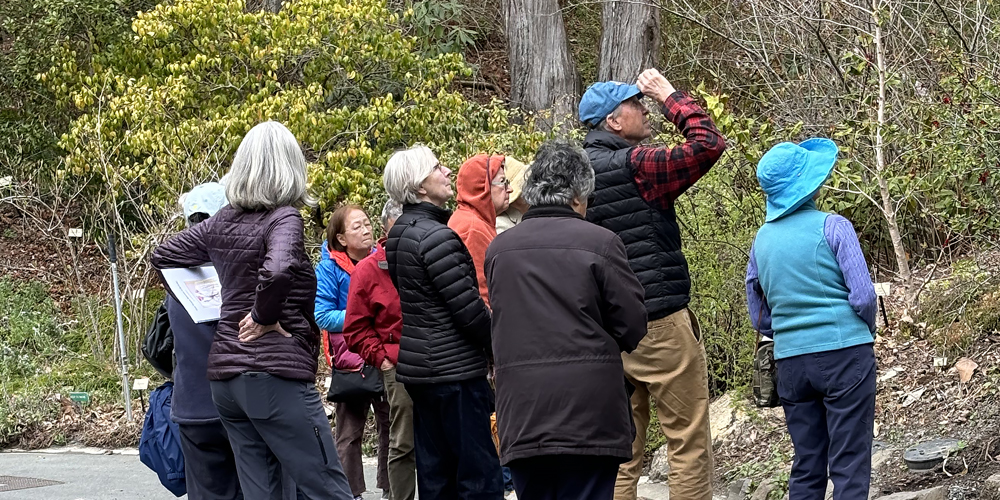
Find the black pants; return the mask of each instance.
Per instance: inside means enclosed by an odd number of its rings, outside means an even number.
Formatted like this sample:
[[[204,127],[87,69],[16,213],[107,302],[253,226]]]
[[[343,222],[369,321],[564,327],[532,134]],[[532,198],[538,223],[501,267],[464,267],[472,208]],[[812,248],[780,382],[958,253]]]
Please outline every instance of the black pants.
[[[312,382],[285,379],[260,372],[247,372],[227,380],[211,382],[213,399],[218,409],[232,446],[243,492],[247,500],[269,500],[281,486],[281,481],[274,481],[275,470],[286,471],[306,500],[352,500],[353,496],[338,457],[330,426],[322,406],[319,393]]]
[[[834,483],[833,498],[839,500],[868,498],[871,475],[871,457],[876,388],[876,361],[872,345],[868,344],[831,351],[796,356],[777,360],[778,390],[795,453],[789,481],[789,495],[792,500],[821,498],[825,495],[828,479]]]
[[[614,496],[614,488],[619,466],[622,460],[610,457],[597,457],[566,455],[549,455],[516,460],[508,464],[512,474],[515,489],[518,500],[611,500]]]
[[[181,445],[185,460],[185,478],[189,500],[244,500],[239,482],[234,455],[225,429],[221,422],[201,424],[179,424]]]
[[[500,465],[490,430],[490,418],[494,405],[494,395],[485,377],[453,383],[433,384],[407,384],[406,389],[413,402],[418,494],[420,498],[439,500],[498,500],[503,498],[504,491]]]

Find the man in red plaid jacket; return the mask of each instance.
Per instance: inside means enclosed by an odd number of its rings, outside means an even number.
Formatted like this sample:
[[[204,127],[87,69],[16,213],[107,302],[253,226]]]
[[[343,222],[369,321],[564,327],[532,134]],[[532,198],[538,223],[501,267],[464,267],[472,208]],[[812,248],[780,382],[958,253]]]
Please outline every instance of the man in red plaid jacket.
[[[616,487],[615,500],[635,500],[650,416],[650,397],[655,401],[660,424],[668,444],[670,498],[678,500],[711,500],[713,461],[708,412],[708,386],[705,353],[695,316],[689,311],[690,281],[687,262],[681,250],[680,233],[673,202],[713,166],[725,150],[725,141],[706,112],[684,93],[676,91],[669,81],[654,68],[641,73],[636,86],[617,82],[597,82],[586,91],[579,106],[580,119],[591,128],[583,143],[595,171],[595,191],[587,211],[587,219],[617,233],[625,244],[630,266],[644,287],[649,324],[647,335],[634,352],[622,355],[627,380],[636,388],[630,399],[637,433],[633,445],[633,460],[620,466]],[[687,139],[673,148],[638,145],[652,135],[643,96],[652,100]]]

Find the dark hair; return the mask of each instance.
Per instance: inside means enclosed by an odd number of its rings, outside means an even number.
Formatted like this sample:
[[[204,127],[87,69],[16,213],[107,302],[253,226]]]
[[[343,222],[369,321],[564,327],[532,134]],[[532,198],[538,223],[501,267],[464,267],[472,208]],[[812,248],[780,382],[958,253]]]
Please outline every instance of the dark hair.
[[[570,205],[575,197],[585,201],[594,190],[595,176],[588,157],[584,150],[573,143],[563,140],[551,140],[542,144],[537,151],[522,192],[522,197],[526,203],[532,206],[545,205]]]
[[[359,210],[363,212],[363,210],[360,206],[352,204],[347,204],[336,209],[331,216],[326,229],[326,237],[329,248],[336,251],[344,252],[348,249],[340,243],[336,236],[346,232],[346,225],[349,214],[355,210]]]
[[[194,212],[189,216],[187,220],[189,226],[193,226],[210,218],[210,214],[203,212]]]

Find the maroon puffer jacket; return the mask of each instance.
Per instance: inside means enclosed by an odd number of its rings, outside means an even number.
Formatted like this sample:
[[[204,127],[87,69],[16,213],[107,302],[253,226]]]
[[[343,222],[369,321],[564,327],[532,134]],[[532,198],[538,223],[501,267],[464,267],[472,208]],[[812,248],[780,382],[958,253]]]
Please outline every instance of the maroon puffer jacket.
[[[313,381],[317,369],[319,330],[314,318],[316,281],[312,266],[304,247],[302,218],[296,208],[283,207],[270,211],[244,212],[227,205],[211,218],[187,229],[161,245],[154,251],[150,262],[157,269],[198,266],[210,262],[215,266],[222,286],[221,318],[209,353],[208,376],[209,380],[224,380],[248,371],[259,371],[290,379]],[[243,343],[238,340],[239,323],[249,311],[260,324],[278,323],[293,336],[287,338],[275,332],[267,333],[255,341]]]

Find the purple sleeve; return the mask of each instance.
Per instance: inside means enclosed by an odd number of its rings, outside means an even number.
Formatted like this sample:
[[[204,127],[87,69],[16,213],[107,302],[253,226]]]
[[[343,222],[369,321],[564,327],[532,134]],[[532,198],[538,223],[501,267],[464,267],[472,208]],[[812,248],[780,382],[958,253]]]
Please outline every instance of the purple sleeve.
[[[311,263],[299,261],[305,255],[303,230],[304,224],[298,210],[288,207],[279,209],[285,212],[275,216],[265,237],[266,252],[258,274],[255,303],[250,313],[254,321],[262,325],[272,325],[280,321],[286,299],[293,284],[293,276],[305,269],[311,270]]]
[[[832,214],[826,218],[824,229],[824,235],[837,260],[849,292],[849,303],[855,311],[867,324],[871,332],[875,332],[875,322],[877,307],[877,298],[864,256],[856,233],[850,221],[840,215]]]
[[[746,286],[747,304],[752,326],[764,336],[769,338],[773,338],[771,311],[759,282],[758,266],[756,262],[754,248],[752,247],[750,253],[745,282]]]

